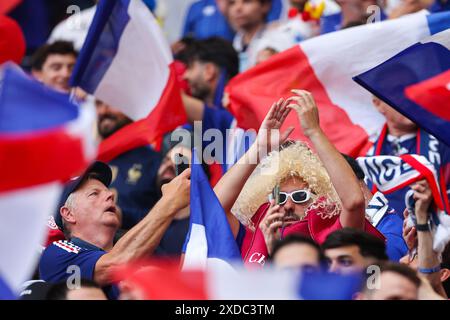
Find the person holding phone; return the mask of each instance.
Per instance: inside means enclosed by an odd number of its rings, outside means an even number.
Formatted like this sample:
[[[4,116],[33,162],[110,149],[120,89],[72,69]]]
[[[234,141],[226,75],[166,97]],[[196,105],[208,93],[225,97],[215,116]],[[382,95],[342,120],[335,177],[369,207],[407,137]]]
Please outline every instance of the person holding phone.
[[[241,254],[247,265],[263,265],[275,241],[289,234],[304,234],[319,243],[323,242],[328,234],[343,227],[351,227],[369,232],[384,240],[383,235],[374,228],[365,218],[365,200],[357,179],[350,166],[325,135],[319,125],[319,113],[312,95],[308,92],[301,90],[293,90],[294,96],[286,100],[281,99],[273,105],[259,129],[279,129],[291,110],[295,110],[304,133],[315,147],[316,154],[302,141],[286,141],[292,127],[280,135],[258,134],[257,141],[237,164],[233,166],[219,182],[215,190],[225,210],[229,211],[228,218],[233,232],[237,237],[240,223],[246,226],[246,233],[241,246]],[[257,156],[259,164],[251,163],[248,159],[256,156],[262,147],[273,151],[262,160]],[[277,184],[280,189],[280,201],[277,205],[273,199],[268,202],[268,196]],[[282,144],[281,150],[271,150],[278,143]],[[270,173],[264,170],[272,166],[275,170]]]

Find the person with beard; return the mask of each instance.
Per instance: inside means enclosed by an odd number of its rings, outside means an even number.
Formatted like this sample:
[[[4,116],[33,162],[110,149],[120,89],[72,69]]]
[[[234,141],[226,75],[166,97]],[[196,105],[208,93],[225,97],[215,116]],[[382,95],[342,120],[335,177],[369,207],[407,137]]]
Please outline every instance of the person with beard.
[[[384,241],[384,237],[365,218],[365,200],[357,179],[350,166],[325,135],[319,125],[318,109],[311,94],[302,90],[292,90],[296,95],[286,100],[282,99],[276,103],[278,107],[276,114],[282,114],[284,119],[292,109],[296,110],[303,132],[313,144],[317,155],[302,141],[286,141],[286,132],[280,134],[281,150],[273,150],[262,159],[256,154],[253,145],[244,157],[225,174],[216,187],[226,191],[226,199],[221,201],[227,215],[233,233],[237,237],[241,223],[247,227],[241,248],[242,257],[247,265],[261,267],[272,252],[274,242],[290,234],[302,234],[321,244],[330,233],[344,227],[349,227],[368,232],[375,235]],[[268,196],[273,193],[276,186],[279,186],[279,201],[277,205],[272,197],[268,202]],[[257,144],[261,143],[261,139],[271,140],[276,138],[271,134],[258,134]],[[263,123],[268,122],[272,116],[271,110]],[[259,160],[252,162],[245,161],[246,158]]]
[[[127,230],[131,228],[143,219],[160,197],[160,189],[156,184],[156,175],[161,162],[161,156],[149,146],[143,146],[126,152],[113,159],[108,163],[112,169],[113,175],[111,186],[112,190],[116,193],[117,202],[122,211],[122,229]],[[99,100],[96,100],[97,120],[98,133],[102,139],[106,139],[119,130],[132,122],[126,115],[114,108]]]

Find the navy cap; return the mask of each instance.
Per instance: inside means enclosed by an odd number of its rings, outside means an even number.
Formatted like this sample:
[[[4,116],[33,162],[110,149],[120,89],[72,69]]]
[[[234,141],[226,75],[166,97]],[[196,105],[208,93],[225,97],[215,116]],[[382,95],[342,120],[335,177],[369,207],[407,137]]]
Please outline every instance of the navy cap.
[[[65,203],[70,194],[77,190],[81,185],[89,176],[100,181],[108,188],[112,180],[112,172],[110,167],[105,163],[97,161],[92,164],[85,170],[83,174],[75,178],[68,182],[65,186],[58,205],[57,210],[55,217],[55,221],[59,229],[63,230],[62,218],[59,211],[60,209]]]

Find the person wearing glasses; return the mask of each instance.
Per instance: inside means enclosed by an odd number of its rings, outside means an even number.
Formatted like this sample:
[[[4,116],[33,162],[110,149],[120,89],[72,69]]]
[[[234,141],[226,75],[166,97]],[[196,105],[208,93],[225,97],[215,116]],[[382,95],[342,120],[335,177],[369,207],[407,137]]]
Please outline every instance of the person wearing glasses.
[[[278,240],[290,234],[299,234],[307,236],[320,244],[324,242],[328,234],[345,226],[365,231],[375,235],[384,241],[384,236],[365,219],[365,200],[357,178],[347,162],[325,135],[320,127],[318,109],[311,93],[301,90],[293,90],[294,96],[285,100],[281,99],[271,109],[262,124],[255,143],[243,157],[227,173],[216,186],[215,190],[228,216],[232,231],[237,237],[241,224],[247,228],[241,247],[241,253],[246,265],[263,266],[268,256],[272,253],[273,244]],[[293,127],[280,134],[261,133],[261,129],[268,127],[272,129],[280,128],[284,120],[292,109],[296,110],[304,135],[312,142],[316,153],[311,150],[306,143],[286,140]],[[262,160],[257,153],[261,146],[269,146],[273,151]],[[228,199],[221,195],[220,190],[226,190]],[[279,190],[272,199],[267,198],[275,190]],[[248,163],[254,156],[258,159],[257,163]],[[276,149],[276,143],[281,144],[281,150]],[[275,121],[277,125],[268,125]]]

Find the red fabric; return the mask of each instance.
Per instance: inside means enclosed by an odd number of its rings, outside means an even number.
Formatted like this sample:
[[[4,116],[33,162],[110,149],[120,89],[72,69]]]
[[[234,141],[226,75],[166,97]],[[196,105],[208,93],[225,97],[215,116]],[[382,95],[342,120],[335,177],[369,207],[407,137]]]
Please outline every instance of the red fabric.
[[[437,116],[447,121],[450,121],[450,70],[437,76],[406,88],[405,93],[407,97],[427,110]]]
[[[115,133],[100,143],[97,159],[101,161],[108,162],[123,153],[136,148],[147,145],[152,145],[155,150],[159,150],[161,145],[162,139],[164,134],[173,130],[187,121],[186,115],[181,98],[174,65],[172,63],[169,79],[167,85],[159,102],[148,116],[125,127]]]
[[[114,276],[117,282],[122,281],[122,285],[137,288],[141,293],[141,299],[148,300],[207,300],[207,294],[206,275],[204,271],[198,270],[191,270],[180,272],[179,263],[164,261],[154,261],[142,264],[132,264],[116,269]]]
[[[264,203],[257,211],[252,219],[255,224],[256,232],[254,233],[249,229],[247,229],[241,249],[241,254],[247,267],[254,268],[260,268],[264,266],[265,259],[268,255],[268,253],[263,234],[259,228],[259,224],[267,212],[270,203]],[[328,235],[333,232],[342,228],[338,215],[328,218],[323,219],[318,215],[313,212],[308,212],[308,217],[305,219],[289,226],[285,228],[283,235],[285,237],[291,234],[300,234],[311,238],[319,244],[323,243]],[[379,238],[384,241],[386,240],[382,233],[372,226],[368,220],[365,220],[365,231]]]
[[[44,245],[46,247],[56,241],[65,240],[65,237],[62,231],[60,231],[54,220],[53,215],[48,218],[47,224],[48,234],[47,232],[47,237],[46,241]]]
[[[1,0],[0,3],[0,14],[6,14],[8,13],[23,1],[21,0]]]
[[[26,49],[26,45],[24,36],[20,27],[17,22],[10,18],[5,16],[0,16],[0,64],[10,60],[18,64],[20,64],[24,56]]]
[[[11,136],[5,134],[0,136],[0,192],[34,186],[54,181],[67,181],[75,174],[83,171],[89,162],[85,159],[84,150],[80,137],[76,137],[58,128],[56,129]],[[14,168],[20,168],[20,170],[11,170]],[[44,160],[41,155],[46,155]]]
[[[345,111],[331,101],[323,85],[316,76],[315,72],[309,64],[308,59],[298,45],[283,52],[237,76],[231,80],[225,90],[229,94],[230,104],[228,108],[237,120],[238,126],[244,129],[258,129],[273,102],[280,98],[292,96],[291,89],[298,88],[310,91],[314,96],[320,111],[320,123],[326,135],[340,151],[353,156],[359,156],[362,149],[367,150],[369,144],[368,135],[360,126],[353,124]],[[301,131],[296,113],[291,112],[282,128],[283,130],[292,125],[296,128],[290,137],[296,139],[308,141]]]

